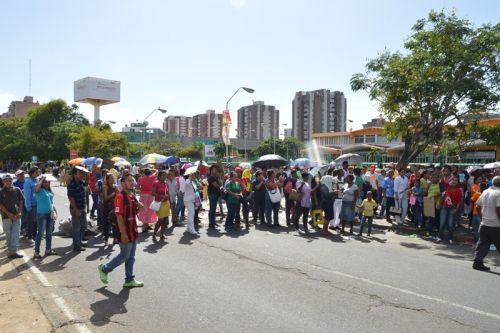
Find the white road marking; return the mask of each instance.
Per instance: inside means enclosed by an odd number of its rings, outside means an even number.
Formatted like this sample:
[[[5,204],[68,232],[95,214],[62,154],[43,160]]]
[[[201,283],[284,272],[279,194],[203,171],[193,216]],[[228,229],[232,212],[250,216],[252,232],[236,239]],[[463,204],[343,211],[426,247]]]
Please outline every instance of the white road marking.
[[[52,292],[51,297],[59,308],[64,314],[68,320],[74,323],[73,326],[81,333],[89,333],[92,331],[83,323],[79,323],[77,317],[73,313],[66,303],[63,298],[59,296]],[[51,287],[53,286],[48,280],[45,276],[33,263],[24,251],[19,251],[19,253],[23,255],[23,259],[35,277],[38,279],[42,286],[47,287]]]
[[[450,306],[467,311],[473,313],[492,318],[500,321],[500,315],[488,312],[481,310],[457,303],[449,301],[443,299],[422,294],[405,289],[397,287],[387,284],[371,280],[370,279],[352,275],[338,271],[333,270],[329,269],[316,265],[291,259],[274,254],[269,254],[282,260],[286,260],[291,262],[313,267],[315,269],[337,275],[346,278],[355,280],[369,284],[381,287],[402,293],[408,295],[432,301]]]

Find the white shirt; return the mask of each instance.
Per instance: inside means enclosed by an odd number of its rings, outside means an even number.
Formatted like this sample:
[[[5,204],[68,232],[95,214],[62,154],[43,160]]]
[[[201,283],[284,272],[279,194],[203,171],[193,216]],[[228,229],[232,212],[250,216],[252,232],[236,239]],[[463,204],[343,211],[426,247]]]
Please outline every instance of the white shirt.
[[[179,188],[179,192],[184,192],[184,188],[186,180],[185,179],[183,176],[179,176],[178,179]]]
[[[500,188],[493,186],[492,187],[482,192],[482,193],[476,204],[481,207],[481,211],[482,219],[481,224],[490,227],[500,227],[500,221],[498,217],[496,209],[500,206]]]
[[[377,185],[378,181],[378,176],[376,173],[372,173],[369,171],[365,173],[364,180],[369,182],[373,190],[375,190],[379,187]]]
[[[136,175],[139,173],[139,167],[135,165],[132,167],[132,171],[131,174],[135,176]]]
[[[407,194],[408,186],[408,178],[399,176],[394,180],[394,192],[396,196],[396,193],[399,197],[404,196]]]
[[[181,187],[183,192],[184,192],[184,202],[194,202],[195,200],[195,193],[193,185],[193,184],[190,179],[186,180],[185,179],[184,185],[185,186]]]

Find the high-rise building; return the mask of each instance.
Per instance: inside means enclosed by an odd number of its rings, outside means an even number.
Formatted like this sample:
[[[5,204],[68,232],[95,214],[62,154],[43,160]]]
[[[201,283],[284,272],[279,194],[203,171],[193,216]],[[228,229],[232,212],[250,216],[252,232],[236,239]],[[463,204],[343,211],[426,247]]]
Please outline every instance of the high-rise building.
[[[284,132],[284,138],[291,137],[293,136],[293,129],[291,128],[285,128],[283,134]]]
[[[215,110],[207,110],[205,113],[199,114],[192,117],[182,116],[169,116],[165,118],[163,128],[166,133],[179,136],[192,137],[215,138],[221,138],[222,132],[222,113],[216,113]]]
[[[0,116],[3,117],[23,117],[27,116],[28,113],[31,108],[35,107],[40,105],[38,101],[34,103],[34,100],[32,96],[25,96],[23,100],[24,101],[12,101],[8,108],[8,112],[5,113]]]
[[[251,105],[242,107],[238,110],[237,123],[238,133],[240,138],[244,138],[258,140],[264,140],[272,137],[279,138],[279,110],[277,110],[275,106],[265,105],[263,101],[256,101]]]
[[[165,118],[163,125],[163,130],[168,134],[180,136],[190,136],[191,130],[190,131],[192,119],[193,118],[185,116],[169,116]]]
[[[318,90],[305,92],[301,91],[297,92],[292,103],[292,120],[293,136],[303,141],[310,141],[312,133],[338,132],[342,132],[346,130],[346,116],[347,102],[343,92],[335,91],[331,91],[327,89]]]

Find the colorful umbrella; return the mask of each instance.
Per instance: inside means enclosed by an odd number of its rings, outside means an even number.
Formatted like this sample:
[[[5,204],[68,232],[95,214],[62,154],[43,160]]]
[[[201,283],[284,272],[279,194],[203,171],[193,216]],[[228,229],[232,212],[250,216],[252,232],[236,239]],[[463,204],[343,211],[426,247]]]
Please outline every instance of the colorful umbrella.
[[[68,164],[73,165],[81,165],[84,159],[82,158],[77,158],[70,160],[68,163]]]
[[[98,166],[101,166],[103,161],[101,158],[93,157],[91,157],[84,159],[83,162],[82,162],[84,166],[92,167],[94,164]]]
[[[308,168],[312,166],[310,159],[306,158],[299,158],[295,160],[294,160],[292,164],[294,166],[302,168]]]
[[[124,158],[117,156],[113,157],[110,159],[114,162],[117,162],[121,160],[124,160]]]
[[[169,156],[165,157],[160,157],[156,159],[156,163],[160,164],[173,165],[179,162],[177,158],[178,157],[172,156]]]
[[[186,170],[187,169],[193,166],[192,165],[192,164],[188,162],[188,163],[183,164],[182,169]]]
[[[155,153],[151,153],[144,156],[143,156],[139,162],[139,164],[145,165],[150,164],[156,164],[158,158],[166,158],[166,156],[159,154]]]

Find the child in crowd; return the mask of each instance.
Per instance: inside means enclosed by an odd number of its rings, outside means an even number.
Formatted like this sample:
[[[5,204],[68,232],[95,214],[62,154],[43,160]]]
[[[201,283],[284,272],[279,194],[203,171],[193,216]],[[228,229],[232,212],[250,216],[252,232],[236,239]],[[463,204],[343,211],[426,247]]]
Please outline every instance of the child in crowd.
[[[421,183],[421,179],[415,179],[414,185],[411,189],[411,193],[414,198],[409,200],[414,200],[413,205],[413,221],[419,230],[422,228],[424,223],[423,218],[423,214],[424,188]]]
[[[360,205],[357,205],[358,208],[362,208],[363,209],[362,214],[363,215],[359,233],[358,236],[362,236],[363,229],[366,222],[368,222],[368,231],[367,236],[370,237],[371,233],[373,219],[374,213],[377,208],[378,204],[377,203],[373,198],[373,196],[372,191],[368,191],[367,193],[366,191],[366,199],[364,199]]]

